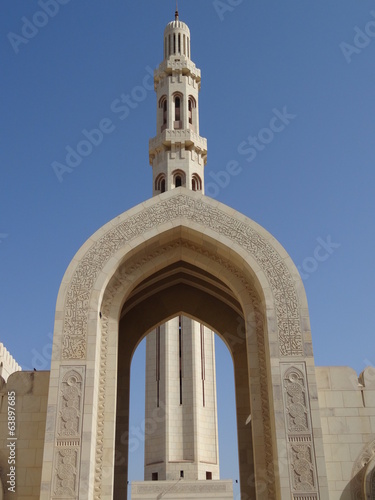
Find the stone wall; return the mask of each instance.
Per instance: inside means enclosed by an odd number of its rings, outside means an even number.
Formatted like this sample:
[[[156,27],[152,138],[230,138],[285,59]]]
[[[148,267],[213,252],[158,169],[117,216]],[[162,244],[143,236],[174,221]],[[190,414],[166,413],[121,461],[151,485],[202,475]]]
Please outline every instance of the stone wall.
[[[2,487],[4,500],[39,500],[46,419],[47,401],[49,381],[49,372],[20,372],[12,373],[8,379],[7,384],[0,376],[0,463]]]
[[[346,367],[316,367],[319,401],[330,496],[330,500],[345,500],[375,498],[375,368],[369,367],[358,377],[355,371]],[[3,492],[0,490],[0,500],[4,492],[4,500],[39,500],[49,378],[49,372],[16,372],[10,376],[7,383],[0,377],[0,467]],[[8,490],[12,483],[7,483],[12,464],[7,463],[13,459],[15,453],[15,494]],[[133,493],[141,498],[149,498],[150,491],[135,491],[142,485],[134,484]],[[13,429],[13,407],[15,416],[15,436],[10,435]],[[229,485],[223,496],[230,495]],[[8,408],[11,409],[8,418]],[[214,481],[209,486],[213,487]]]
[[[317,367],[316,371],[324,447],[330,496],[330,500],[346,500],[370,498],[375,498],[368,480],[366,488],[366,477],[374,477],[373,469],[375,456],[375,368],[369,367],[358,377],[355,371],[347,367]]]

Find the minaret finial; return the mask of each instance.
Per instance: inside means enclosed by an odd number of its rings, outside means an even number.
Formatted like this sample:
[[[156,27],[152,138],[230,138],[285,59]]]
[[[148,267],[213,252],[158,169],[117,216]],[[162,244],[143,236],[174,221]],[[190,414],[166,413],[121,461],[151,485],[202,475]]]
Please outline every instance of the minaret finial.
[[[176,5],[175,18],[176,22],[179,18],[178,4],[178,0],[176,0]]]

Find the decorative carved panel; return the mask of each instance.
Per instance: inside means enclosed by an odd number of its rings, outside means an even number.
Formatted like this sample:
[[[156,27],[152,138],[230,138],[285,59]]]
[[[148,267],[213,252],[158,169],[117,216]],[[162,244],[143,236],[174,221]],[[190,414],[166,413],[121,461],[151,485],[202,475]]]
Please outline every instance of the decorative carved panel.
[[[74,367],[61,367],[60,372],[59,393],[56,430],[56,444],[54,456],[54,470],[53,499],[67,498],[78,499],[79,469],[80,452],[82,441],[82,425],[85,367]]]
[[[306,369],[305,363],[292,364],[280,363],[284,370],[283,379],[283,396],[285,416],[289,466],[291,483],[294,500],[298,500],[319,499],[318,491],[317,468],[314,447],[309,400],[309,393],[307,384]]]

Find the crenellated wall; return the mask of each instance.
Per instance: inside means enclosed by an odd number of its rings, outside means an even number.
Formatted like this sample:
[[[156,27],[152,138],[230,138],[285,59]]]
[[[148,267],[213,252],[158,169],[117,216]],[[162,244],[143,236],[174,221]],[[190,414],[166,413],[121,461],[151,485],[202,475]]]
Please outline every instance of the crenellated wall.
[[[1,342],[0,344],[0,376],[6,381],[11,374],[22,369],[20,365],[16,361],[13,357],[4,346]]]

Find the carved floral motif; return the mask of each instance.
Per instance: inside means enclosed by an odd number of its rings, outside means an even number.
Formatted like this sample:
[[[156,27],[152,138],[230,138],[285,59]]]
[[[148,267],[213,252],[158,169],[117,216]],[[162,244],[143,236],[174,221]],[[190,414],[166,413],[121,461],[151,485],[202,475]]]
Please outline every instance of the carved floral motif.
[[[78,448],[72,449],[60,449],[57,454],[55,482],[54,495],[58,497],[71,498],[76,498],[77,480],[78,459],[79,453]]]
[[[286,429],[288,448],[290,467],[290,472],[293,495],[293,498],[301,500],[318,498],[317,483],[317,470],[314,450],[308,390],[306,380],[306,368],[305,363],[300,363],[291,366],[287,364],[281,364],[285,366],[286,370],[283,376],[283,391],[284,409],[286,420]]]
[[[313,491],[315,487],[314,471],[312,449],[312,443],[304,444],[297,444],[293,443],[291,446],[293,481],[293,487],[295,491]]]
[[[310,431],[307,402],[307,397],[305,383],[303,375],[297,370],[290,370],[287,376],[284,380],[284,385],[286,396],[286,404],[287,426],[289,432],[297,433],[302,432],[308,432]]]
[[[54,498],[77,498],[77,494],[79,473],[79,461],[81,440],[82,424],[83,399],[84,379],[85,367],[62,367],[60,377],[60,394],[58,402],[58,412],[54,466],[55,471],[54,478]]]
[[[81,409],[82,403],[82,387],[83,383],[81,375],[75,371],[70,371],[65,376],[61,385],[61,393],[58,426],[58,436],[65,437],[78,437],[80,432]]]

